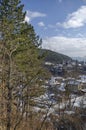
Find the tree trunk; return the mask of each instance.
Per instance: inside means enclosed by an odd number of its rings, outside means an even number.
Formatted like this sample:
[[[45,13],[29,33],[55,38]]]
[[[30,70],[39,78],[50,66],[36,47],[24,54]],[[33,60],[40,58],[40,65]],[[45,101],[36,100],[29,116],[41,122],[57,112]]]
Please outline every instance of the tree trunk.
[[[10,130],[11,126],[11,102],[12,98],[11,89],[8,89],[8,94],[7,107],[7,126],[6,130]]]
[[[7,126],[6,130],[10,130],[11,128],[11,116],[12,106],[11,101],[12,103],[12,94],[11,81],[11,77],[12,79],[11,74],[12,70],[12,66],[11,53],[9,56],[9,60],[8,67],[9,65],[8,71],[8,75],[7,88]]]

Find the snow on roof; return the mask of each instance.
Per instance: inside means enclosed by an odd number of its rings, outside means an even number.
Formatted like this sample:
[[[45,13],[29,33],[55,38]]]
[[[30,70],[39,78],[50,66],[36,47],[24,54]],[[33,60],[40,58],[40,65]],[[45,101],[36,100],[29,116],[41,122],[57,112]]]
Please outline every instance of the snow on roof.
[[[57,89],[64,92],[65,90],[66,83],[65,85],[65,83],[61,83],[61,86]]]
[[[73,111],[65,111],[66,114],[70,115],[76,113]]]
[[[63,92],[65,91],[65,89],[60,87],[57,89]]]
[[[80,78],[86,78],[86,75],[79,75]]]
[[[86,96],[79,96],[81,97],[77,97],[75,100],[74,107],[84,107],[85,109],[86,105]],[[75,99],[72,99],[72,103],[74,100]]]
[[[81,91],[86,93],[86,89],[81,89]]]
[[[84,80],[83,78],[81,81],[82,83],[86,83],[86,79]]]
[[[78,81],[72,80],[67,83],[70,85],[79,85],[80,83]]]

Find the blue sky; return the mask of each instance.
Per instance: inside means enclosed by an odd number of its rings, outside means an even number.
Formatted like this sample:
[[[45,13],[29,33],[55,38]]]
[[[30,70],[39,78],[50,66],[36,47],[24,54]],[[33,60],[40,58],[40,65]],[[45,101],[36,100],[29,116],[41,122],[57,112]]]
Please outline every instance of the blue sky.
[[[28,11],[27,12],[25,19],[28,23],[31,23],[34,27],[37,34],[43,39],[43,43],[42,47],[48,49],[65,54],[72,57],[73,56],[86,56],[86,0],[22,0],[22,2],[24,5],[24,10]]]

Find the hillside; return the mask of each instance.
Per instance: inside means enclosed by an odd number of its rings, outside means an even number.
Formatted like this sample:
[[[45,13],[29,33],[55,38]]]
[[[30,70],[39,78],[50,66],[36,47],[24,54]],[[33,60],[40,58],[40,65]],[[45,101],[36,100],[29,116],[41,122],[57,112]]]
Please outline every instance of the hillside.
[[[65,61],[71,60],[71,58],[63,54],[62,54],[52,51],[44,49],[42,49],[41,52],[41,54],[45,54],[45,61],[55,63],[63,63],[61,62]]]

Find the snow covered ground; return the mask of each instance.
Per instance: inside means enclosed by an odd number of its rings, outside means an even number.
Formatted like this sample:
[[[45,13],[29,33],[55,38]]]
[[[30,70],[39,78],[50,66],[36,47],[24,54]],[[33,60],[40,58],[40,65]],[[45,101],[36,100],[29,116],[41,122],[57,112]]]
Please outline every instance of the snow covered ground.
[[[39,101],[38,104],[40,104],[40,106],[41,106],[42,103],[43,103],[43,106],[45,103],[45,107],[41,108],[43,107],[41,107],[39,107],[39,105],[37,107],[34,107],[34,111],[39,112],[37,111],[41,111],[46,112],[49,108],[48,114],[55,113],[56,110],[57,112],[60,108],[60,110],[65,109],[66,114],[68,112],[68,115],[70,113],[74,113],[74,108],[86,108],[86,93],[85,95],[77,97],[73,97],[70,101],[70,103],[68,99],[68,101],[66,101],[56,104],[52,104],[52,102],[50,102],[48,96],[46,95],[40,97],[38,101]],[[70,104],[72,108],[72,110],[71,111],[66,111],[66,107]],[[51,107],[46,105],[49,104],[47,103],[51,104]]]

